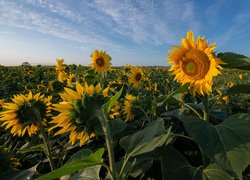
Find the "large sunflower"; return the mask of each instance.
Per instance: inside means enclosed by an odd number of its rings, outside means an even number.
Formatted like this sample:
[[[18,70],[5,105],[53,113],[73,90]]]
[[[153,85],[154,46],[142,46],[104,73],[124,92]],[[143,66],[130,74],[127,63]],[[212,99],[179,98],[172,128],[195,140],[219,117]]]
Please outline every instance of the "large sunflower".
[[[38,93],[33,96],[31,92],[26,96],[22,94],[16,95],[15,95],[11,103],[4,103],[2,112],[0,112],[0,122],[3,124],[0,126],[5,126],[5,130],[11,128],[10,133],[11,131],[11,134],[20,136],[24,136],[25,132],[27,132],[29,136],[36,134],[39,129],[39,123],[36,115],[34,110],[38,110],[42,119],[43,123],[43,125],[46,125],[47,119],[47,118],[52,115],[50,114],[51,110],[51,104],[50,102],[52,97],[44,98],[44,95],[40,95],[40,93]]]
[[[134,100],[135,102],[136,97],[130,94],[127,94],[125,97],[124,105],[123,112],[124,110],[124,114],[126,114],[126,117],[125,122],[133,120],[135,115],[134,114],[132,110]]]
[[[129,83],[132,84],[134,85],[132,86],[138,87],[143,77],[143,72],[141,68],[135,67],[131,67],[131,72],[132,73],[128,74],[129,79]]]
[[[95,131],[95,127],[99,125],[99,121],[94,115],[96,109],[100,109],[104,102],[104,95],[102,94],[102,90],[100,84],[94,87],[93,85],[88,86],[87,82],[83,87],[77,80],[76,85],[76,90],[71,89],[69,88],[65,88],[65,92],[60,94],[63,101],[58,104],[53,104],[54,110],[59,112],[60,114],[52,119],[51,123],[55,125],[48,130],[50,131],[55,128],[61,128],[54,134],[57,135],[62,134],[68,132],[70,133],[69,138],[69,142],[73,145],[76,140],[80,139],[80,147],[87,141],[91,138],[95,136],[94,131]]]
[[[217,75],[222,73],[219,70],[223,68],[219,65],[223,62],[214,56],[214,49],[216,48],[215,44],[209,45],[208,41],[204,41],[204,37],[198,37],[196,41],[195,40],[192,31],[189,31],[186,36],[186,40],[184,37],[182,40],[182,46],[175,46],[170,50],[168,51],[172,53],[167,58],[172,65],[170,69],[175,76],[175,79],[183,84],[189,83],[190,85],[191,92],[194,96],[197,92],[201,95],[208,94],[212,91],[212,85],[213,83],[212,78]]]
[[[111,62],[111,57],[104,51],[98,50],[96,50],[92,52],[91,57],[91,63],[90,65],[96,70],[94,71],[100,73],[104,73],[107,72],[110,68],[111,64],[110,60]]]

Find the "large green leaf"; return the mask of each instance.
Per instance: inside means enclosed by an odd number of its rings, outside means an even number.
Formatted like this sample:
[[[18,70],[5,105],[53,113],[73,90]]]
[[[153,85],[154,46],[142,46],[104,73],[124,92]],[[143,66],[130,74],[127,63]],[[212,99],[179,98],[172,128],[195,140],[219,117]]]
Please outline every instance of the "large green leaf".
[[[82,159],[92,154],[93,152],[89,149],[83,149],[79,151],[72,155],[70,158],[66,163],[70,163],[78,161],[81,159]]]
[[[170,133],[171,129],[168,129],[167,133],[163,134],[165,132],[164,128],[165,128],[163,119],[160,118],[149,124],[148,125],[145,129],[139,131],[129,136],[124,137],[120,140],[120,144],[126,151],[130,156],[134,156],[148,152],[149,152],[162,145],[169,139],[167,138],[171,138]]]
[[[113,136],[121,132],[126,128],[126,124],[123,120],[119,119],[113,119],[115,120],[111,120],[108,122],[110,127],[111,135]]]
[[[71,178],[70,176],[70,180],[99,180],[100,178],[99,179],[99,174],[101,167],[101,165],[95,165],[97,166],[93,166],[85,168],[72,176]]]
[[[206,169],[203,170],[203,172],[208,179],[211,180],[233,180],[234,178],[230,176],[219,166],[215,163],[211,163],[213,164],[209,164],[206,168]]]
[[[250,70],[250,58],[247,57],[239,54],[227,52],[228,53],[221,53],[218,57],[226,64],[222,64],[222,67],[227,68],[233,68],[246,70]]]
[[[171,147],[166,147],[164,151],[162,153],[161,159],[161,163],[163,179],[166,180],[199,180],[197,179],[201,180],[202,178],[202,172],[201,168],[198,168],[191,166],[184,156],[178,152],[178,151]]]
[[[231,95],[241,93],[250,93],[250,84],[238,84],[240,85],[236,85],[232,87],[229,89],[228,90],[225,95]]]
[[[130,176],[134,178],[135,178],[149,170],[152,167],[153,163],[154,157],[148,153],[142,155],[134,157],[135,158],[129,158],[131,159],[127,161],[124,167],[123,172],[120,176],[120,179],[128,179],[129,175]],[[123,160],[116,163],[116,164],[118,172],[121,171],[121,168],[124,162]]]
[[[1,175],[0,178],[0,179],[13,180],[22,180],[29,179],[33,179],[34,172],[26,170],[22,170],[18,171],[11,171],[7,173]]]
[[[39,178],[39,180],[50,180],[55,179],[68,174],[73,173],[84,168],[96,165],[98,165],[102,164],[102,156],[104,152],[104,150],[105,149],[101,148],[93,154],[92,154],[89,156],[74,162],[66,164],[60,168],[55,170],[55,171],[49,173]]]
[[[173,148],[171,147],[166,147],[162,153],[161,158],[162,175],[164,180],[229,180],[234,179],[231,177],[221,169],[218,165],[214,164],[210,164],[209,166],[204,169],[201,166],[197,167],[192,166],[182,154]]]
[[[183,118],[184,125],[188,133],[201,148],[211,159],[219,165],[227,172],[231,175],[237,178],[242,178],[242,173],[247,166],[250,162],[250,135],[249,131],[250,127],[250,114],[238,114],[228,118],[219,125],[215,126],[206,121],[197,118],[191,117],[187,117]]]

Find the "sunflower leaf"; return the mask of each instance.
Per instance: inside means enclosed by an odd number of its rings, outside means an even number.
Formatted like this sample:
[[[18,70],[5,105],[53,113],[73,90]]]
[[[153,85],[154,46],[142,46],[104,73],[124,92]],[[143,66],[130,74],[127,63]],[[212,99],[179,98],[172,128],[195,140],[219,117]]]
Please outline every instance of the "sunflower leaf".
[[[233,86],[229,89],[228,90],[224,96],[229,95],[231,95],[241,93],[250,93],[250,84],[239,84],[241,85],[237,85]]]
[[[94,153],[82,159],[80,159],[77,161],[63,165],[61,168],[57,169],[54,171],[40,177],[39,180],[50,180],[55,179],[68,174],[73,173],[84,168],[102,164],[102,157],[105,149],[101,148]]]
[[[246,70],[250,70],[250,58],[246,57],[246,56],[234,53],[226,52],[228,53],[222,53],[218,54],[218,56],[225,64],[220,65],[224,68],[233,68]]]
[[[165,130],[164,129],[164,123],[163,119],[160,118],[155,121],[149,124],[148,125],[145,129],[139,131],[129,136],[124,137],[120,140],[120,144],[126,151],[130,156],[134,156],[148,152],[152,151],[156,148],[161,146],[166,142],[170,142],[171,137],[170,134],[171,128],[168,129],[167,133],[164,134]]]
[[[195,167],[191,165],[188,161],[180,152],[175,149],[171,147],[165,147],[163,151],[162,150],[161,158],[162,178],[168,180],[182,179],[193,180],[198,180],[196,179],[203,180],[214,180],[214,179],[218,180],[222,180],[226,179],[229,180],[233,180],[233,178],[228,175],[225,171],[216,164],[215,163],[211,164],[209,164],[204,170],[201,166],[199,167]]]
[[[158,108],[159,107],[162,106],[165,102],[173,98],[179,101],[181,100],[180,98],[180,94],[188,91],[189,84],[187,84],[189,83],[185,84],[180,87],[176,90],[164,98],[163,101],[161,98],[160,102],[157,103]]]
[[[79,151],[72,155],[71,155],[70,159],[65,163],[70,163],[80,160],[78,159],[83,159],[85,157],[90,155],[91,153],[92,155],[92,151],[89,149],[83,149]]]
[[[237,178],[242,179],[242,173],[247,166],[250,162],[250,136],[249,132],[250,126],[250,114],[236,114],[223,121],[220,125],[215,126],[206,121],[197,118],[191,117],[186,117],[182,119],[185,127],[188,133],[207,155],[216,163],[228,173],[232,176]]]
[[[33,179],[34,172],[27,170],[21,170],[19,171],[12,171],[2,174],[1,175],[1,179],[7,179],[5,180],[9,179],[13,180],[28,179]]]
[[[34,146],[22,149],[19,149],[18,152],[21,153],[35,152],[39,151],[42,152],[40,151],[45,152],[47,151],[45,150],[46,148],[45,149],[46,145],[44,144],[45,143]]]
[[[119,92],[117,92],[112,98],[111,97],[109,101],[102,106],[102,108],[101,108],[103,113],[104,113],[107,117],[111,109],[114,105],[117,100],[118,100],[122,93],[123,89],[123,87],[122,87]]]

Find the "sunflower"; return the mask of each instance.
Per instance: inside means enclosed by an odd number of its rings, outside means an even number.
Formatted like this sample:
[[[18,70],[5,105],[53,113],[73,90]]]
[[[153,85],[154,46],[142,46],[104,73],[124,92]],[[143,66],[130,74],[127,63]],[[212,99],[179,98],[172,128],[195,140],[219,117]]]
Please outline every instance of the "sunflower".
[[[60,82],[64,82],[67,78],[67,73],[64,71],[66,67],[65,66],[64,64],[63,66],[64,60],[65,59],[56,59],[56,72],[58,77],[58,81]]]
[[[138,87],[143,77],[143,72],[141,68],[135,67],[131,67],[131,72],[128,76],[130,85],[131,84],[133,84],[133,86]]]
[[[234,83],[232,82],[228,82],[227,85],[229,88],[233,87],[234,85]]]
[[[111,65],[110,60],[111,62],[111,57],[104,51],[98,50],[96,50],[92,52],[91,57],[91,64],[90,64],[95,70],[95,72],[99,73],[103,73],[107,72],[110,68]]]
[[[42,120],[43,125],[46,125],[48,117],[52,115],[50,114],[51,110],[51,105],[50,100],[51,102],[52,97],[45,98],[44,95],[40,95],[40,93],[38,93],[33,96],[31,92],[26,96],[22,94],[16,95],[14,95],[14,97],[11,103],[4,103],[2,112],[0,112],[0,120],[3,124],[0,126],[5,126],[6,130],[10,128],[12,129],[10,131],[12,135],[24,136],[25,132],[27,132],[29,136],[36,134],[39,129],[39,123],[36,117],[37,117],[33,109],[37,109],[40,113]]]
[[[175,76],[175,79],[183,84],[190,83],[191,94],[195,95],[197,91],[200,95],[208,94],[212,91],[212,87],[213,83],[212,78],[217,75],[222,73],[219,70],[223,68],[219,65],[224,63],[219,59],[214,56],[214,49],[216,48],[215,44],[209,45],[208,42],[204,40],[204,37],[200,37],[195,41],[192,31],[189,31],[186,36],[186,40],[184,37],[182,40],[182,46],[174,46],[173,49],[169,50],[172,54],[168,55],[167,59],[169,60],[172,65],[170,69]]]
[[[125,97],[124,106],[123,110],[126,115],[126,117],[125,122],[133,120],[135,115],[134,114],[132,111],[133,102],[135,101],[136,97],[130,94],[127,94]]]
[[[109,118],[112,119],[114,119],[120,116],[120,112],[119,112],[121,107],[120,106],[118,101],[116,101],[114,105],[111,109],[109,114]]]
[[[61,72],[59,72],[58,75],[58,81],[62,83],[67,80],[67,73],[63,71]]]
[[[65,66],[63,65],[64,61],[64,59],[58,59],[57,57],[56,62],[56,69],[57,73],[61,72],[65,70]]]
[[[83,86],[76,80],[76,90],[68,88],[64,88],[65,92],[59,94],[64,101],[57,104],[53,104],[54,110],[59,112],[58,116],[52,118],[53,127],[48,130],[51,131],[56,128],[61,128],[54,134],[57,135],[69,132],[69,143],[74,144],[77,139],[81,140],[80,141],[80,147],[87,141],[91,138],[95,136],[95,128],[99,125],[99,121],[94,115],[96,110],[101,108],[104,103],[104,96],[102,93],[102,89],[100,84],[95,86],[86,84]]]

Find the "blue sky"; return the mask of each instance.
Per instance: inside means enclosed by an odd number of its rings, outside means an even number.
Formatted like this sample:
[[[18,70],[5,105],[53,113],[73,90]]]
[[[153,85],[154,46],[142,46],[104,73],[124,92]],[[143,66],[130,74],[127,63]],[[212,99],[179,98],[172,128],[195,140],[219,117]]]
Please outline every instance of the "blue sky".
[[[116,66],[124,65],[128,64],[141,66],[154,65],[168,65],[166,58],[168,51],[172,46],[180,44],[181,38],[185,36],[187,31],[193,30],[196,38],[199,35],[204,36],[212,43],[216,42],[217,45],[216,52],[223,52],[230,51],[250,56],[250,0],[139,0],[44,0],[0,0],[0,64],[5,65],[20,65],[22,62],[27,61],[34,65],[38,64],[49,65],[55,64],[55,58],[64,58],[66,64],[79,64],[86,65],[90,64],[90,55],[93,50],[97,49],[106,50],[108,54],[112,57],[112,64]]]

